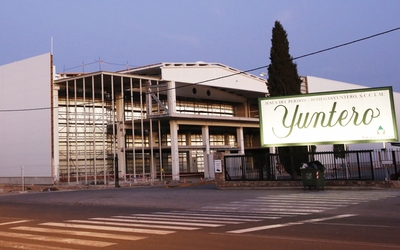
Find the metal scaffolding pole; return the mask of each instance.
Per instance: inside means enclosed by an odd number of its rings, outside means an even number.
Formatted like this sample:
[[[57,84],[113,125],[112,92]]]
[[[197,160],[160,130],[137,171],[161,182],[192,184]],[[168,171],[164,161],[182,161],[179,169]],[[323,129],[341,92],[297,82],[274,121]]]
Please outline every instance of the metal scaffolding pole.
[[[142,150],[142,169],[143,179],[145,176],[145,162],[144,145],[145,141],[144,140],[144,133],[143,116],[143,100],[142,93],[143,95],[142,84],[142,79],[140,79],[140,92],[140,110],[141,128],[141,132]]]
[[[163,178],[163,176],[164,170],[163,172],[162,157],[162,144],[161,127],[161,123],[159,119],[158,121],[158,132],[159,148],[159,155],[160,171],[160,178],[162,182]]]
[[[69,105],[69,81],[66,81],[66,145],[67,167],[67,177],[68,185],[70,185],[70,142],[69,138],[70,134],[70,123],[69,125],[70,120],[69,116],[70,112]]]
[[[154,178],[155,171],[154,164],[154,158],[153,160],[154,154],[153,150],[154,148],[153,133],[152,124],[152,120],[150,117],[149,122],[149,135],[150,153],[150,169],[151,179],[153,182]],[[151,95],[146,95],[146,98],[149,98],[148,102],[147,102],[149,106],[148,109],[148,111],[151,115],[152,110],[152,106],[151,104],[152,100],[150,96]],[[151,80],[149,80],[149,86],[151,86]]]
[[[132,126],[132,137],[133,159],[133,174],[135,179],[136,177],[136,164],[135,159],[136,161],[135,148],[135,141],[134,135],[135,137],[134,126],[134,106],[133,91],[133,87],[132,78],[130,78],[130,85],[131,103],[131,110],[132,116],[131,120]]]
[[[119,132],[121,132],[123,137],[122,144],[123,145],[117,145],[121,148],[122,152],[122,161],[123,165],[120,167],[125,169],[121,171],[126,173],[126,160],[125,139],[125,107],[124,88],[123,78],[121,75],[121,92],[122,104],[121,106],[123,110],[121,112],[120,110],[121,117],[122,127],[122,131]],[[126,181],[126,174],[124,176],[124,181]]]
[[[102,108],[102,116],[101,120],[102,122],[102,127],[103,151],[103,167],[104,183],[107,183],[107,178],[106,159],[106,144],[105,140],[107,125],[104,112],[105,108],[105,106],[104,101],[105,103],[104,96],[104,76],[102,72],[101,77],[101,90]]]
[[[162,143],[161,126],[161,122],[159,118],[157,123],[158,127],[158,131],[159,151],[159,155],[160,173],[160,179],[162,182],[163,178],[163,173],[164,173],[163,169],[162,152]],[[159,89],[158,84],[159,86],[159,81],[157,81],[157,97],[159,100],[160,96]],[[160,112],[160,105],[157,105],[157,109],[158,115]]]
[[[96,156],[96,116],[95,97],[94,80],[94,76],[92,76],[92,123],[93,121],[92,130],[93,130],[92,133],[93,139],[92,137],[93,155],[93,161],[94,179],[94,183],[97,184],[97,175]]]
[[[84,77],[83,80],[82,84],[83,86],[83,114],[84,138],[84,156],[85,174],[85,183],[87,186],[88,182],[87,163],[87,146],[86,141],[87,143],[86,128],[86,90],[85,81],[86,77]]]
[[[119,176],[118,175],[115,170],[116,170],[116,163],[117,165],[115,158],[116,160],[116,145],[115,122],[115,105],[114,80],[113,76],[111,76],[111,105],[112,123],[112,141],[113,159],[114,178],[115,183],[116,183]]]
[[[78,176],[79,178],[78,159],[78,127],[77,120],[78,122],[77,109],[77,98],[76,83],[76,79],[74,79],[74,106],[75,124],[75,162],[76,183],[78,184],[79,183]]]

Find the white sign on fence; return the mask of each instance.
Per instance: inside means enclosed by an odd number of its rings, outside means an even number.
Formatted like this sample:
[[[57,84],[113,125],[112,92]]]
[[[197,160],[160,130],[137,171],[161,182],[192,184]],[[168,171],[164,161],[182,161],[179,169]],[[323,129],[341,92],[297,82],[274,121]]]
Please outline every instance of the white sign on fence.
[[[275,146],[302,145],[319,144],[381,142],[398,141],[398,134],[394,107],[392,87],[384,87],[334,92],[328,92],[282,97],[268,97],[259,99],[261,143],[263,147]]]
[[[214,160],[215,169],[215,173],[222,173],[222,160]]]

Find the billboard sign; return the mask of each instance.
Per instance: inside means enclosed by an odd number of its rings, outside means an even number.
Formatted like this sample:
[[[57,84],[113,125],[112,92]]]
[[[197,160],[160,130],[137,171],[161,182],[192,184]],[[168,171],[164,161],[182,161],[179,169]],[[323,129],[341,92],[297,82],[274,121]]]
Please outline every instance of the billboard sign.
[[[394,107],[392,87],[383,87],[343,91],[327,92],[281,97],[268,97],[259,99],[261,144],[265,147],[276,146],[322,144],[382,142],[398,141],[398,134]]]

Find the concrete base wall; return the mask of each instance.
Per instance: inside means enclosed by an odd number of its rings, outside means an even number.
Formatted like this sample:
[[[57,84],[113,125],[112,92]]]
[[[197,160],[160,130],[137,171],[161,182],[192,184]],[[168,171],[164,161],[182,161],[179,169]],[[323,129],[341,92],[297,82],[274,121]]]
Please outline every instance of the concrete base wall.
[[[50,177],[25,177],[23,183],[24,181],[24,185],[52,185],[53,183],[53,179]],[[21,177],[0,177],[0,184],[20,185],[22,185],[22,181]]]

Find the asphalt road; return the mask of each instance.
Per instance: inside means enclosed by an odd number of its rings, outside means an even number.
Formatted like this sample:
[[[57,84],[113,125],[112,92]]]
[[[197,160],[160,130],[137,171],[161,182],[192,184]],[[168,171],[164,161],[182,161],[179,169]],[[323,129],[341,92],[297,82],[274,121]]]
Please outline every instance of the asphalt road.
[[[209,249],[273,249],[322,249],[326,250],[337,249],[377,250],[384,249],[400,249],[400,190],[387,189],[371,190],[332,190],[320,191],[297,189],[251,190],[217,190],[212,184],[188,187],[166,188],[161,186],[147,187],[116,188],[93,190],[45,192],[37,193],[5,195],[0,196],[0,249],[50,249],[54,250],[69,249],[146,249],[150,250],[169,249],[173,250],[186,249],[200,250]]]

